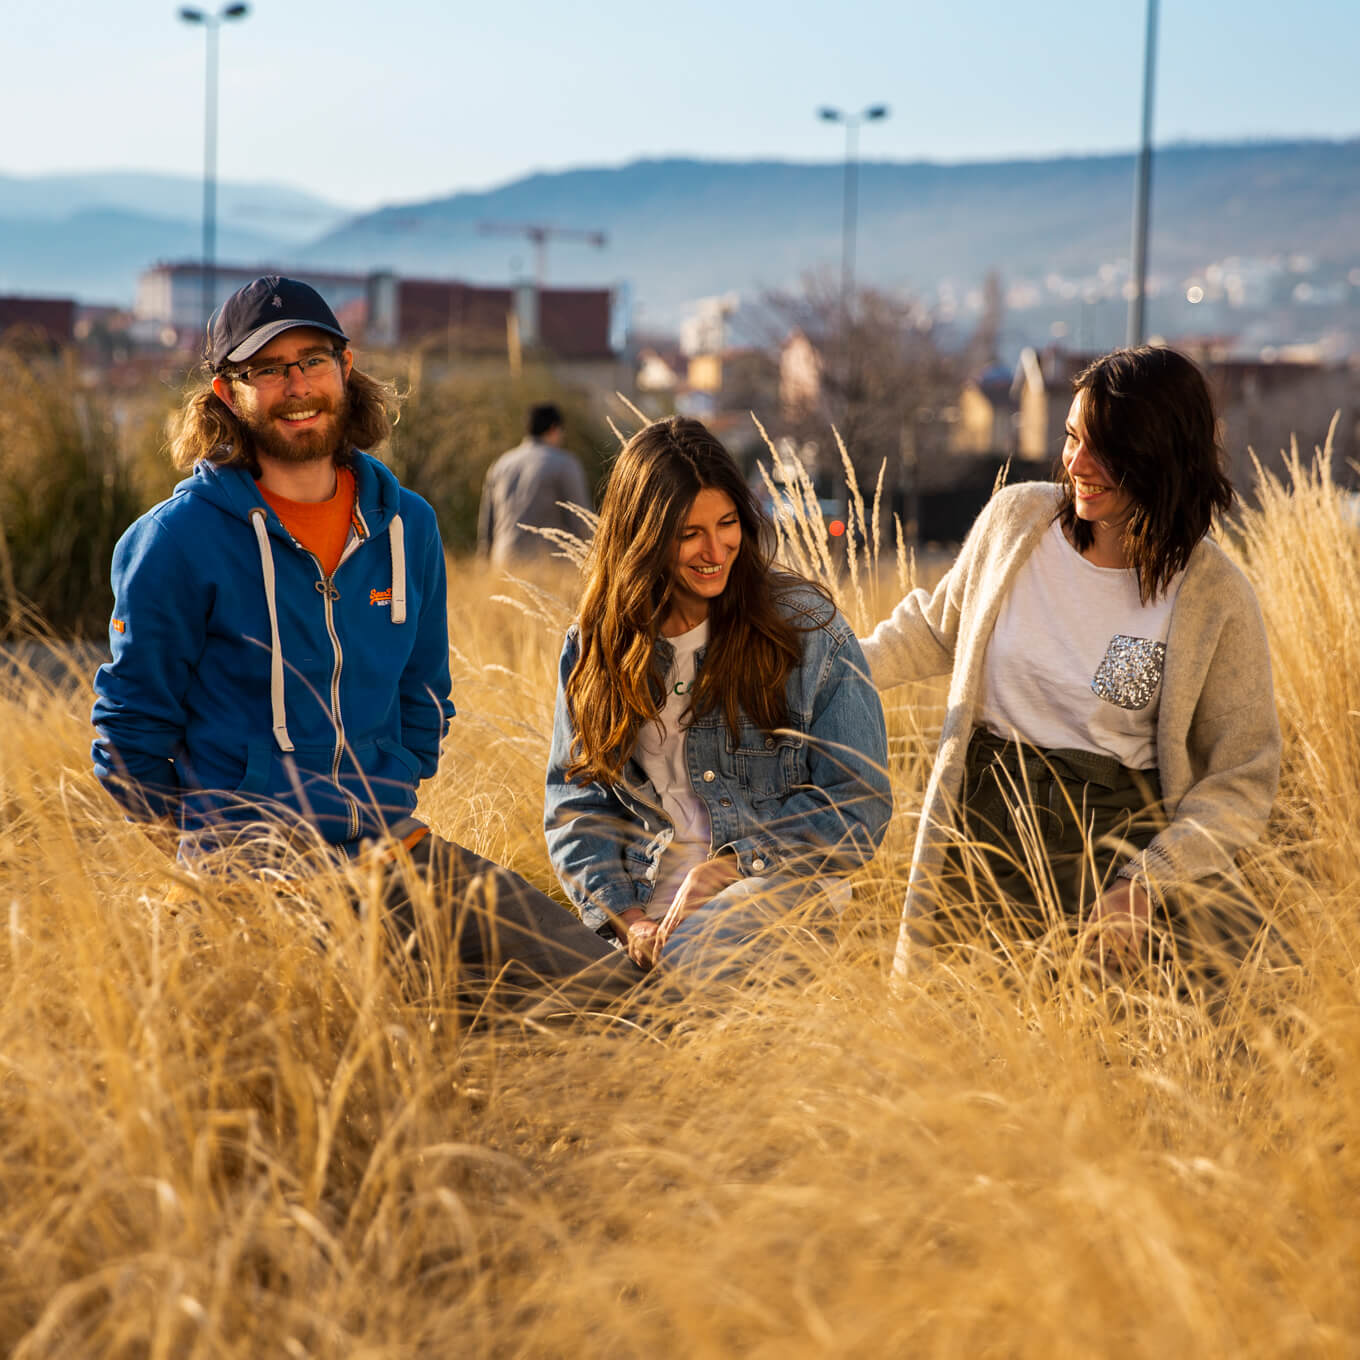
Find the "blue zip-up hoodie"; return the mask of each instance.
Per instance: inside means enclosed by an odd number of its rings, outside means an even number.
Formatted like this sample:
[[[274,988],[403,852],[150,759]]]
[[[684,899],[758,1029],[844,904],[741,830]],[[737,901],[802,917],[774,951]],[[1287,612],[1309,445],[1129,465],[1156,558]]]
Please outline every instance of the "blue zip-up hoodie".
[[[101,781],[134,816],[176,816],[186,836],[271,815],[308,821],[331,843],[354,843],[410,816],[418,781],[433,774],[451,715],[445,559],[433,510],[378,461],[357,451],[352,455],[357,494],[350,536],[335,572],[327,578],[316,558],[293,539],[245,469],[200,462],[169,498],[140,517],[120,539],[113,556],[112,660],[95,677],[93,766]]]

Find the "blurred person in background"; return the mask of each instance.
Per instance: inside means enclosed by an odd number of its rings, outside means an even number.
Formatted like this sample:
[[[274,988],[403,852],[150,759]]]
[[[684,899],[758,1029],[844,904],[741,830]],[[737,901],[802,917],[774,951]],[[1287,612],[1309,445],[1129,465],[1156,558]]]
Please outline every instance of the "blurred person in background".
[[[433,776],[451,716],[445,556],[433,511],[368,452],[389,436],[392,391],[357,369],[347,338],[328,304],[306,283],[270,275],[239,289],[214,316],[207,336],[207,381],[186,399],[172,447],[175,464],[190,476],[124,533],[113,557],[112,659],[95,677],[93,762],[98,778],[132,816],[176,826],[182,859],[235,869],[276,863],[294,847],[319,848],[353,858],[368,841],[384,846],[391,865],[386,903],[392,928],[408,943],[418,927],[410,894],[417,879],[444,914],[465,964],[518,986],[575,976],[610,953],[594,932],[510,871],[432,833],[414,815],[418,782]],[[616,992],[628,982],[610,958]]]
[[[972,931],[1076,932],[1106,968],[1119,972],[1174,955],[1212,974],[1240,959],[1260,930],[1260,913],[1240,885],[1233,857],[1262,834],[1278,783],[1281,747],[1266,634],[1258,603],[1247,579],[1208,535],[1234,498],[1222,466],[1210,393],[1195,364],[1169,348],[1137,348],[1112,352],[1077,375],[1056,485],[1024,484],[999,490],[979,516],[951,569],[933,591],[915,590],[862,644],[880,689],[946,672],[951,678],[946,716],[922,809],[898,952],[900,970],[913,943],[961,937]]]
[[[826,920],[847,895],[845,877],[872,859],[892,813],[883,712],[852,630],[822,588],[772,565],[772,527],[726,449],[700,422],[677,417],[646,426],[625,446],[609,478],[588,563],[581,607],[563,645],[546,790],[545,826],[551,862],[587,924],[615,934],[635,963],[680,986],[740,976],[771,942],[764,928],[796,911]]]
[[[479,508],[478,553],[500,568],[550,556],[555,548],[551,539],[534,530],[554,530],[579,536],[586,530],[582,520],[565,507],[572,505],[591,511],[593,504],[580,461],[563,447],[565,428],[562,413],[556,405],[545,403],[530,408],[526,436],[519,445],[499,456],[487,471]]]

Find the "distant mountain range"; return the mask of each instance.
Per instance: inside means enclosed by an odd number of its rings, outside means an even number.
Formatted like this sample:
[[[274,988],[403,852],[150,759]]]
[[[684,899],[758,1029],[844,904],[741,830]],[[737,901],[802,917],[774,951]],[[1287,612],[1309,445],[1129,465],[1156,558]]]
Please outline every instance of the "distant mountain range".
[[[160,217],[199,221],[203,191],[202,180],[195,177],[125,171],[115,172],[17,177],[0,174],[0,217],[51,220],[94,209],[117,209]],[[222,226],[290,240],[309,240],[323,234],[351,215],[353,211],[309,193],[277,184],[223,182],[217,188],[217,215]]]
[[[500,282],[533,272],[533,247],[527,240],[481,233],[481,224],[534,222],[609,233],[605,249],[566,239],[548,244],[549,283],[627,283],[643,324],[673,324],[689,299],[791,285],[810,268],[838,268],[841,243],[841,165],[668,159],[527,176],[490,191],[460,194],[349,216],[341,206],[275,186],[223,185],[219,253],[222,261],[369,270],[382,267],[413,275]],[[1133,156],[1123,154],[970,164],[864,162],[859,173],[858,280],[936,298],[940,288],[975,289],[990,268],[1006,280],[1116,277],[1129,254]],[[1155,156],[1150,268],[1177,286],[1216,260],[1303,256],[1333,272],[1360,264],[1360,140],[1169,146]],[[194,258],[198,249],[198,183],[189,177],[104,175],[21,181],[0,176],[0,288],[113,301],[130,299],[136,272],[161,257]]]
[[[134,295],[137,276],[158,259],[196,259],[201,249],[202,180],[194,177],[132,172],[20,177],[0,174],[0,291],[73,296],[88,302],[129,303]],[[223,260],[262,261],[296,257],[298,244],[319,238],[352,215],[350,209],[285,185],[225,182],[218,187],[218,256]]]

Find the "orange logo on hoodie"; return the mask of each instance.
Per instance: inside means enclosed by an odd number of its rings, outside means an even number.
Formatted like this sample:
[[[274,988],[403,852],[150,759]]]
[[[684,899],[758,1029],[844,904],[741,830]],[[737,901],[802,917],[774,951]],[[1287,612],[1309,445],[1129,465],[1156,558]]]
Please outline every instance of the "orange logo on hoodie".
[[[384,591],[380,591],[375,588],[370,590],[370,605],[374,606],[381,605],[390,605],[392,597],[392,592],[391,588]]]

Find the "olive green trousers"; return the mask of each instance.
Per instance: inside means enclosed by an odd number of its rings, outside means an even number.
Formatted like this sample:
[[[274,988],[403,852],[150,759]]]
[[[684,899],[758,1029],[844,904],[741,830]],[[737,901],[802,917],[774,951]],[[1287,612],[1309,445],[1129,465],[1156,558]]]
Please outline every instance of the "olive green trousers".
[[[967,751],[961,806],[961,841],[947,853],[937,908],[919,936],[936,942],[976,937],[978,932],[1036,939],[1056,929],[1071,934],[1087,919],[1096,900],[1118,882],[1118,871],[1167,825],[1157,769],[1133,770],[1106,756],[1079,750],[1028,747],[978,728]],[[1239,881],[1216,875],[1153,901],[1153,945],[1175,950],[1185,962],[1215,971],[1242,958],[1262,928],[1261,912]]]

